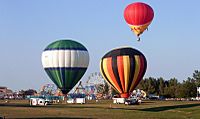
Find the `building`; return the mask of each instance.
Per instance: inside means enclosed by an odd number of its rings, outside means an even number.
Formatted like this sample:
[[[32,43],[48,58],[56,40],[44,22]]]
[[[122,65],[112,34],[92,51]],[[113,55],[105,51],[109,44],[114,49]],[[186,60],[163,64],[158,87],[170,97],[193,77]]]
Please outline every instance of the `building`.
[[[3,99],[6,93],[7,88],[5,87],[0,87],[0,99]]]
[[[13,98],[13,91],[9,89],[6,87],[0,86],[0,99],[7,98]]]
[[[0,85],[0,92],[2,93],[6,93],[7,89],[7,87],[1,87]]]

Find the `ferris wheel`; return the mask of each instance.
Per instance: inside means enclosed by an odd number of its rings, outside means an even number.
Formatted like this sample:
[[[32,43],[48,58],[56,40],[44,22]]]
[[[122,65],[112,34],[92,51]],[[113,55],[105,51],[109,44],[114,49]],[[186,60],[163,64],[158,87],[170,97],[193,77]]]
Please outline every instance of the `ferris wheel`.
[[[53,84],[46,84],[42,86],[40,90],[40,95],[48,96],[53,95],[55,94],[57,89],[55,85]]]
[[[95,73],[91,73],[88,77],[88,80],[86,81],[85,92],[86,90],[87,94],[91,95],[90,94],[98,95],[97,94],[103,93],[105,84],[104,80],[102,76],[99,72],[93,72]]]
[[[99,73],[101,72],[93,72],[95,73],[91,73],[88,77],[88,81],[87,79],[86,84],[90,85],[103,84],[104,86],[105,83],[103,78],[101,74]]]

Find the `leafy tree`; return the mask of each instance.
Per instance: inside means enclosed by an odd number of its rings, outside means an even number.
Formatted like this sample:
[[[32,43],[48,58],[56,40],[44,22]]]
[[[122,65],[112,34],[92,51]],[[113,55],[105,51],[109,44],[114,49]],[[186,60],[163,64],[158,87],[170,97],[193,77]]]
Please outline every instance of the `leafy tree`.
[[[161,77],[156,79],[156,78],[151,77],[147,78],[145,78],[142,80],[141,81],[136,88],[139,89],[137,88],[144,90],[147,94],[153,94],[163,96],[167,98],[181,98],[196,97],[197,92],[196,89],[198,87],[200,87],[200,71],[196,70],[195,70],[192,78],[188,77],[186,81],[185,79],[181,84],[176,78],[171,78],[170,80],[166,80]]]
[[[24,94],[27,95],[33,95],[37,94],[37,91],[33,89],[29,89],[25,91]]]
[[[175,93],[178,82],[179,81],[175,78],[173,78],[169,80],[169,87],[168,92],[169,90],[170,97],[175,98]]]
[[[175,97],[177,98],[181,98],[186,97],[185,92],[186,89],[185,89],[181,83],[178,83],[178,84],[175,91]]]
[[[145,80],[143,78],[137,86],[136,89],[146,90],[145,89]]]
[[[193,78],[196,82],[196,86],[199,87],[200,87],[200,71],[196,70],[195,70],[193,74]]]
[[[164,79],[161,77],[157,79],[159,89],[158,90],[158,95],[159,95],[163,96],[164,94],[164,86],[165,88]]]
[[[157,88],[157,83],[155,78],[151,77],[147,78],[145,78],[144,84],[145,82],[144,87],[144,91],[146,91],[148,95],[149,94],[156,94]]]
[[[183,85],[183,87],[185,95],[184,97],[186,98],[191,97],[196,97],[196,87],[195,80],[191,78],[189,78],[185,81],[184,81],[182,85]]]

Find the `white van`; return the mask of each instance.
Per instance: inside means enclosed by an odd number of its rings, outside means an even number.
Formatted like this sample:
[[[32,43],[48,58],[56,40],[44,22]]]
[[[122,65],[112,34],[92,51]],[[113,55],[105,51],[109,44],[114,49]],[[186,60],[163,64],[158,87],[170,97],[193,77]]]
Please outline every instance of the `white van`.
[[[44,106],[50,103],[49,101],[42,98],[30,98],[30,106],[34,106],[39,105],[40,106]]]
[[[86,99],[84,98],[78,98],[72,99],[74,98],[70,98],[67,100],[67,103],[75,104],[73,103],[81,104],[85,104],[86,103]]]
[[[86,103],[85,98],[76,98],[76,103],[81,104],[85,104]]]
[[[111,98],[113,99],[113,103],[116,104],[124,104],[125,102],[125,98]]]

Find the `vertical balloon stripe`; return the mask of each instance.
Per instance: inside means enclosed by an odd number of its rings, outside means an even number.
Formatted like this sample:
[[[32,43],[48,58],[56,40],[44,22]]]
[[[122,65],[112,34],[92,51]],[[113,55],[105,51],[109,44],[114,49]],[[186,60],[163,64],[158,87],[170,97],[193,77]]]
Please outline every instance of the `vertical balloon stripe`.
[[[112,57],[112,61],[111,59],[112,65],[111,64],[113,72],[113,73],[117,83],[122,93],[122,90],[123,92],[122,86],[119,75],[117,61],[117,57]]]
[[[139,79],[142,80],[142,74],[144,70],[143,71],[144,67],[144,60],[142,56],[138,57],[140,58],[141,65],[140,66],[140,71],[138,77],[138,79],[136,81],[135,85],[136,85],[140,82]]]
[[[59,61],[58,64],[59,62],[59,67],[61,67],[65,64],[65,52],[63,50],[59,50],[58,55],[59,55],[58,59]],[[66,79],[66,75],[65,70],[62,70],[62,68],[60,68],[60,73],[61,79],[63,83],[62,87],[63,86],[62,88],[66,87],[66,85],[67,81],[63,79]]]
[[[59,80],[60,84],[61,82],[62,88],[63,86],[63,81],[61,77],[60,72],[59,70],[54,70],[54,74],[55,74],[57,80]]]
[[[63,70],[61,69],[63,68],[59,68],[58,70],[60,81],[61,79],[62,84],[62,88],[65,87],[66,81],[62,79],[65,79],[65,71]]]
[[[140,57],[137,55],[135,55],[135,69],[133,81],[132,80],[131,86],[129,90],[129,91],[134,88],[134,86],[138,78],[137,78],[141,69],[140,68]]]
[[[112,83],[111,84],[115,87],[115,86],[112,79],[111,78],[108,71],[107,64],[107,60],[109,59],[106,58],[104,59],[103,60],[103,68],[102,68],[105,74],[105,76],[106,76],[108,81]]]
[[[60,88],[62,88],[62,83],[60,78],[57,78],[57,76],[55,71],[52,67],[51,69],[49,68],[45,69],[46,72],[51,79],[52,79],[52,78],[56,80],[51,80]]]
[[[108,78],[105,78],[109,81],[107,82],[110,82],[110,85],[111,83],[116,90],[117,91],[119,91],[116,86],[112,79],[111,79],[110,75],[108,71],[108,65],[107,67],[108,63],[108,58],[104,58],[106,59],[103,59],[103,68],[102,68],[104,72],[106,77]]]
[[[45,71],[50,78],[54,78],[53,74],[51,74],[51,70],[45,69]],[[62,87],[61,83],[57,80],[53,80],[54,84],[55,83],[58,88],[61,88]]]
[[[66,73],[66,77],[67,75],[66,79],[70,79],[72,80],[67,80],[65,86],[66,84],[66,88],[68,88],[74,84],[72,83],[74,79],[73,79],[72,75],[73,77],[73,70],[71,69],[65,71]],[[71,61],[71,60],[70,59],[70,61]],[[70,62],[70,64],[71,64],[71,63]]]
[[[70,65],[71,64],[70,68],[71,67],[75,67],[76,63],[77,65],[77,60],[78,60],[76,56],[77,56],[76,53],[76,51],[74,51],[74,53],[71,51],[73,50],[70,51],[71,57],[70,55],[71,61]]]
[[[144,10],[140,8],[142,8],[142,5],[138,6],[137,5],[138,12],[137,13],[138,17],[137,15],[137,21],[136,19],[137,23],[141,23],[143,19],[142,20],[142,15]]]
[[[66,64],[67,59],[69,59],[67,54],[68,53],[64,51],[63,54],[63,59],[64,57],[63,61],[63,65],[66,66],[65,64]],[[65,70],[63,71],[65,76],[64,75],[65,79],[63,79],[64,81],[64,86],[66,87],[68,83],[68,80],[64,80],[67,79],[68,74],[65,72],[68,70]]]
[[[100,71],[103,77],[108,83],[109,84],[111,85],[113,89],[117,91],[117,90],[114,86],[109,80],[105,73],[105,70],[103,66],[104,63],[103,62],[107,60],[104,59],[100,61]]]
[[[125,86],[125,92],[128,92],[129,76],[130,72],[130,61],[129,56],[123,56],[124,72]]]
[[[137,7],[131,6],[133,10],[133,12],[132,10],[133,14],[129,13],[128,15],[130,19],[131,18],[130,20],[132,20],[129,22],[134,23],[136,22],[137,15],[137,11],[138,11]],[[134,15],[134,17],[131,16]],[[131,8],[130,7],[130,9],[131,9]],[[130,12],[131,12],[131,11],[130,10]]]
[[[141,65],[139,74],[137,79],[133,87],[134,88],[137,86],[140,81],[141,79],[142,81],[142,77],[143,77],[146,70],[146,61],[144,57],[142,56],[138,57],[140,58]],[[134,89],[133,88],[133,90],[134,90]]]
[[[120,87],[114,74],[114,72],[112,66],[113,65],[112,62],[112,57],[108,58],[107,59],[107,64],[108,72],[110,76],[111,80],[113,80],[113,82],[116,87],[116,89],[120,92],[118,93],[122,93],[122,91]]]
[[[135,71],[135,66],[136,62],[135,61],[135,57],[133,56],[129,56],[130,60],[130,70],[129,79],[128,90],[130,90],[131,85],[133,81],[134,77],[135,73],[134,75]]]
[[[58,67],[66,66],[64,65],[65,61],[65,51],[63,50],[58,50]]]
[[[148,6],[146,7],[145,8],[145,4],[142,4],[140,7],[141,15],[140,13],[141,17],[140,15],[141,20],[140,18],[140,23],[145,22],[143,21],[149,22],[145,20],[149,18],[148,10]]]
[[[125,87],[124,74],[124,67],[123,60],[123,56],[117,56],[117,63],[119,76],[122,87],[122,91],[124,92],[125,91]]]
[[[78,70],[74,72],[73,73],[72,75],[74,80],[72,82],[69,87],[72,88],[74,87],[71,87],[77,84],[79,80],[83,75],[86,71],[87,70],[79,70],[78,72]]]
[[[65,63],[62,62],[65,60],[62,59],[63,57],[62,53],[63,54],[64,54],[63,51],[57,50],[58,51],[54,52],[55,54],[53,56],[55,55],[55,58],[52,58],[56,61],[54,63],[56,64],[53,66],[60,66]],[[65,79],[65,74],[63,70],[61,69],[63,68],[58,68],[58,70],[57,72],[56,70],[57,74],[58,79],[62,82],[62,88],[65,87],[65,81],[62,79]]]
[[[143,14],[141,14],[141,19],[147,19],[148,17],[148,13],[147,15],[148,12],[146,7],[145,6],[145,5],[140,6],[143,7],[140,9],[143,9]],[[139,21],[142,22],[142,21],[143,20]]]

